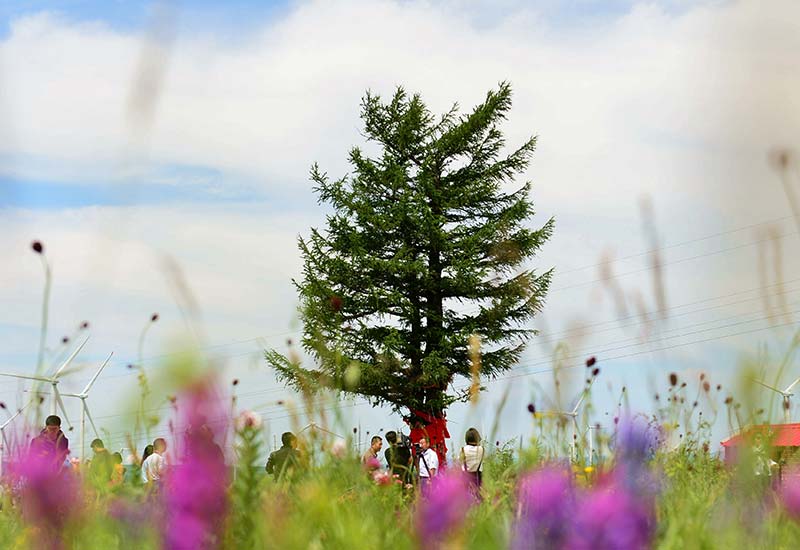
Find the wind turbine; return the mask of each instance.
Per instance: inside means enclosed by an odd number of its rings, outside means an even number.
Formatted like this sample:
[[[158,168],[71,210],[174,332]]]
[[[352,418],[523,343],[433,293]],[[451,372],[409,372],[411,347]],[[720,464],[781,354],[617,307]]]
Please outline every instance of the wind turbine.
[[[580,407],[589,393],[596,377],[597,376],[593,374],[589,380],[587,386],[583,389],[576,402],[572,410],[567,411],[553,410],[538,412],[534,415],[538,417],[547,416],[553,416],[571,418],[573,425],[573,434],[571,446],[573,460],[576,455],[576,443],[578,428],[578,421],[577,419]]]
[[[63,363],[59,367],[52,376],[25,375],[14,373],[8,373],[0,372],[0,376],[6,376],[24,379],[34,380],[51,384],[53,392],[53,399],[51,403],[51,414],[55,415],[59,407],[69,425],[65,409],[58,390],[58,385],[60,381],[60,377],[64,371],[71,363],[89,339],[88,335],[83,341]]]
[[[81,410],[80,433],[81,445],[81,461],[85,460],[85,423],[86,417],[88,417],[96,437],[100,437],[97,430],[86,403],[90,390],[97,379],[112,357],[113,353],[112,351],[95,373],[81,393],[62,393],[61,395],[80,399],[82,407]]]
[[[782,396],[782,404],[784,412],[784,417],[785,423],[790,423],[790,399],[794,394],[792,391],[795,386],[800,382],[800,378],[795,379],[792,383],[783,390],[776,388],[757,379],[753,378],[752,380],[758,384],[779,394]]]
[[[0,443],[0,478],[2,477],[4,464],[6,446],[8,446],[8,440],[5,433],[5,429],[16,419],[30,403],[29,401],[0,426],[0,435],[2,439]]]

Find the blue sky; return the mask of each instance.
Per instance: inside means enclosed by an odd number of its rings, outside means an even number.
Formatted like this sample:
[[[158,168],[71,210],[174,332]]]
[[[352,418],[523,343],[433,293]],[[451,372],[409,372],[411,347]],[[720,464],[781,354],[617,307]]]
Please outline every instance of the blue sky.
[[[554,289],[535,325],[545,335],[560,335],[579,358],[617,347],[633,351],[661,348],[659,337],[678,344],[708,337],[707,342],[613,360],[598,356],[604,377],[596,409],[604,412],[614,405],[612,388],[631,383],[645,408],[651,385],[663,384],[672,369],[692,377],[705,370],[727,383],[735,377],[737,361],[765,341],[778,350],[786,335],[774,339],[761,312],[760,289],[800,279],[795,237],[781,186],[766,160],[771,147],[793,144],[800,133],[800,116],[790,109],[800,82],[780,69],[794,64],[800,32],[784,32],[799,8],[791,2],[777,3],[784,16],[771,17],[752,2],[449,2],[380,1],[320,2],[184,2],[173,43],[146,42],[148,4],[125,2],[0,2],[0,157],[0,355],[6,369],[30,370],[40,323],[41,267],[29,248],[32,239],[44,240],[55,272],[50,327],[51,346],[83,319],[91,319],[93,335],[84,357],[93,361],[114,350],[117,358],[92,405],[95,415],[111,418],[128,390],[125,363],[135,356],[139,330],[155,310],[162,318],[149,334],[145,354],[154,370],[186,328],[164,258],[172,258],[180,267],[199,304],[207,337],[200,344],[219,352],[224,374],[272,397],[285,394],[258,357],[263,347],[281,347],[299,329],[292,278],[301,274],[295,239],[323,223],[326,207],[317,204],[306,175],[314,160],[334,177],[346,174],[348,148],[364,144],[358,119],[358,100],[367,88],[388,95],[399,83],[421,94],[435,113],[456,101],[468,110],[502,79],[513,82],[514,106],[504,129],[511,145],[537,133],[540,144],[525,178],[534,181],[535,225],[554,215],[557,231],[532,264],[539,268],[557,267]],[[658,241],[663,245],[664,282],[671,313],[657,328],[617,323],[618,307],[600,268],[610,264],[619,279],[628,314],[657,315],[651,238],[640,209],[643,197],[650,198]],[[537,391],[552,392],[547,372],[520,379],[503,426],[507,438],[530,429],[521,412]],[[152,115],[131,115],[131,95],[142,71],[153,79]],[[459,408],[451,419],[488,423],[505,384],[495,383],[479,416]],[[261,393],[241,401],[271,417],[272,434],[289,427]],[[398,420],[384,410],[350,417],[375,431]],[[548,361],[547,351],[535,341],[521,363],[528,366]],[[751,333],[729,339],[731,319],[739,319]],[[0,393],[14,397],[18,385],[0,381]],[[784,295],[792,305],[799,290],[789,284]],[[581,385],[577,376],[564,382],[570,392]]]

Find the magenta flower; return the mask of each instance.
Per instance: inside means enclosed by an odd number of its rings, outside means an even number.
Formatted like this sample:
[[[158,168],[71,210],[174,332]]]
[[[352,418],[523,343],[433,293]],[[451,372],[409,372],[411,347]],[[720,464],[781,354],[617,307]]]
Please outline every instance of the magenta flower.
[[[26,450],[10,465],[9,480],[20,488],[20,499],[23,517],[28,524],[36,528],[39,548],[62,548],[62,538],[61,533],[67,522],[79,513],[82,500],[79,480],[67,469],[62,469],[62,464],[46,454]]]
[[[512,536],[511,550],[561,548],[567,538],[575,508],[575,495],[569,470],[559,466],[549,466],[524,476],[518,487],[517,499],[518,513]]]
[[[429,488],[419,500],[415,518],[417,537],[422,548],[441,548],[449,535],[462,526],[468,512],[476,501],[469,487],[469,482],[465,475],[459,470],[451,470],[437,476],[433,479]]]
[[[655,517],[652,503],[635,497],[625,488],[613,483],[609,486],[599,487],[584,497],[579,504],[572,522],[572,527],[566,547],[572,550],[613,550],[620,549],[633,550],[650,548],[655,531]]]
[[[227,508],[228,473],[222,450],[215,442],[215,438],[222,438],[227,417],[223,402],[214,384],[203,383],[190,388],[186,395],[181,397],[181,415],[180,423],[188,426],[182,451],[179,455],[179,462],[168,475],[164,502],[168,515],[164,547],[173,550],[215,548],[221,544],[220,537]]]
[[[779,492],[779,498],[788,516],[796,520],[800,520],[800,483],[795,476],[787,476],[781,485]]]

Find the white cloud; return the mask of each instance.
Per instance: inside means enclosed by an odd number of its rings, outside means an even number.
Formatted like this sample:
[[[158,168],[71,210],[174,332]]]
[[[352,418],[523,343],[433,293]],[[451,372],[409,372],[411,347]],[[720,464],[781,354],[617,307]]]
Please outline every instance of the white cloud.
[[[796,143],[800,120],[795,52],[800,48],[800,6],[790,1],[772,3],[769,11],[757,2],[713,3],[672,11],[653,3],[636,5],[624,16],[597,19],[592,25],[554,27],[524,3],[488,23],[458,2],[304,2],[245,40],[229,44],[210,34],[178,37],[168,57],[166,78],[152,131],[141,141],[126,120],[127,101],[142,47],[142,36],[118,32],[98,23],[74,22],[45,12],[15,21],[0,47],[1,111],[12,118],[0,138],[0,172],[26,178],[100,183],[130,175],[130,159],[149,159],[142,172],[158,172],[160,166],[202,166],[221,173],[222,182],[253,185],[269,194],[298,198],[280,213],[239,206],[95,208],[31,212],[0,211],[0,294],[11,307],[0,312],[0,321],[34,328],[38,322],[40,267],[26,249],[32,237],[45,239],[57,270],[54,318],[65,326],[80,317],[97,318],[101,339],[131,350],[144,318],[171,299],[157,260],[163,252],[178,258],[201,303],[213,342],[284,331],[293,315],[294,295],[288,279],[300,269],[294,236],[321,219],[320,213],[297,215],[310,207],[307,168],[314,159],[333,175],[346,171],[346,150],[361,142],[357,102],[367,87],[387,95],[398,83],[421,93],[435,112],[457,101],[467,110],[501,79],[513,82],[516,102],[506,127],[510,146],[535,133],[541,137],[528,177],[535,181],[534,198],[542,218],[556,215],[559,229],[536,265],[555,265],[562,271],[592,264],[604,248],[615,248],[621,256],[648,247],[641,239],[636,205],[642,194],[650,194],[668,244],[788,215],[784,197],[764,158],[770,146]],[[674,305],[758,286],[755,246],[668,266],[668,296]],[[551,295],[547,313],[554,331],[575,317],[614,318],[608,300],[587,315],[588,286]],[[666,252],[668,262],[756,240],[747,230]],[[558,278],[555,287],[597,278],[593,268]],[[650,296],[648,273],[625,278],[625,284]],[[625,263],[622,272],[646,265],[641,257]],[[584,345],[597,347],[613,338],[595,338]],[[797,265],[786,258],[786,273],[796,272]],[[30,345],[14,340],[6,350]],[[183,183],[180,169],[169,176]]]

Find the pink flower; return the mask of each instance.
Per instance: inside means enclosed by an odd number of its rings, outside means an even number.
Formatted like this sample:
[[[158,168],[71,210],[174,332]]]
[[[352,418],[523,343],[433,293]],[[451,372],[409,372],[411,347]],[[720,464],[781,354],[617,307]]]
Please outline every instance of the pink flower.
[[[346,442],[342,439],[337,439],[332,445],[330,449],[331,454],[335,457],[339,459],[343,459],[347,454],[347,446]]]
[[[371,471],[382,468],[380,462],[377,458],[371,457],[365,461],[364,466],[367,470]]]
[[[259,429],[262,425],[262,421],[261,417],[258,413],[251,411],[242,411],[236,419],[236,428],[238,431],[242,431],[246,428]]]
[[[382,486],[392,484],[392,477],[387,471],[381,470],[377,470],[373,472],[372,476],[375,483]]]
[[[63,470],[60,463],[54,463],[52,456],[26,450],[10,466],[10,478],[21,487],[20,501],[24,520],[30,525],[36,527],[39,548],[62,548],[62,531],[69,520],[74,518],[80,511],[82,500],[78,478]]]
[[[165,507],[169,515],[165,534],[164,547],[171,550],[216,548],[220,543],[220,537],[228,504],[227,498],[228,472],[221,448],[215,442],[215,438],[223,439],[227,412],[215,383],[207,381],[191,387],[186,395],[181,397],[181,402],[185,404],[181,409],[181,424],[188,425],[183,450],[178,456],[179,463],[170,471],[166,481]]]
[[[779,493],[780,502],[781,502],[788,516],[789,516],[796,520],[800,520],[800,481],[794,476],[788,476],[782,483]]]
[[[416,513],[415,521],[417,534],[422,548],[442,548],[449,534],[461,527],[470,508],[476,503],[469,486],[469,482],[461,470],[452,470],[437,476],[432,480],[430,488],[420,500]]]

